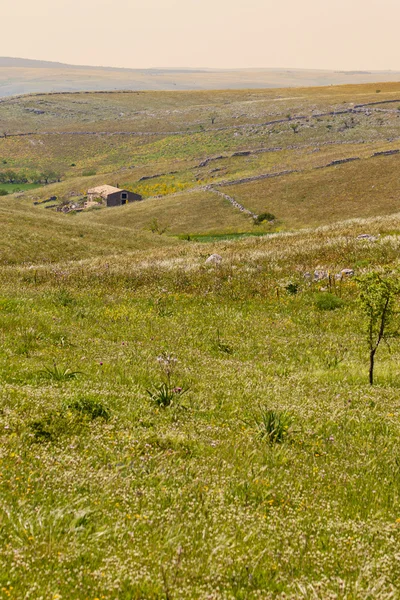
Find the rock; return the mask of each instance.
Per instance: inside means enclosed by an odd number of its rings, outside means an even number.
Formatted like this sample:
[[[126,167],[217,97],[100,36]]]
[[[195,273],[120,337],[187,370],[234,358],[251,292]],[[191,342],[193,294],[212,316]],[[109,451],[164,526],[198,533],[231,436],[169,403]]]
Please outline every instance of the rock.
[[[354,271],[353,269],[345,268],[340,273],[341,276],[350,277],[354,276]]]
[[[212,265],[219,265],[222,261],[223,260],[221,256],[217,254],[212,254],[206,259],[205,264]]]
[[[303,276],[305,279],[310,280],[312,278],[312,274],[309,272],[305,272]]]
[[[373,155],[374,157],[381,156],[388,156],[400,153],[400,149],[393,149],[395,150],[391,150],[379,152],[375,152]]]
[[[329,278],[329,274],[325,271],[316,270],[314,273],[314,281],[321,281]]]
[[[377,239],[377,237],[370,234],[359,234],[356,239],[361,240],[376,241]]]

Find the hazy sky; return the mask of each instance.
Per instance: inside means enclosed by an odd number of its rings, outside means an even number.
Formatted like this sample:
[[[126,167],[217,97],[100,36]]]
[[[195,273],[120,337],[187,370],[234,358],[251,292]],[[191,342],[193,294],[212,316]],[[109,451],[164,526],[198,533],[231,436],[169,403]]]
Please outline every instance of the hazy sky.
[[[8,56],[52,60],[77,64],[102,65],[139,68],[164,66],[207,67],[282,67],[354,70],[381,69],[400,70],[399,36],[400,0],[0,0],[0,14],[2,22],[0,41],[0,56]]]

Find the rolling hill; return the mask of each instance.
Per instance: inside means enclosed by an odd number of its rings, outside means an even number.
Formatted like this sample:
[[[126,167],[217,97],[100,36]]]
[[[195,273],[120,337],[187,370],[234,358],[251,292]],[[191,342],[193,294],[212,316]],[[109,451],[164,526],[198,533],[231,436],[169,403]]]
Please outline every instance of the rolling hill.
[[[396,599],[399,579],[400,407],[399,275],[400,271],[400,83],[368,84],[294,89],[36,94],[2,99],[0,107],[0,207],[0,594],[5,598],[160,600],[170,599],[255,600]],[[87,189],[104,183],[122,186],[142,194],[143,200],[124,207],[82,209]],[[382,330],[380,305],[389,319],[375,358],[373,386],[369,383],[370,347]]]
[[[15,58],[0,57],[0,98],[19,94],[74,91],[125,90],[185,90],[275,88],[365,83],[372,82],[396,81],[400,80],[400,73],[391,71],[365,71],[357,72],[290,69],[232,69],[228,70],[218,69],[165,69],[161,68],[145,69],[126,69],[107,67],[79,66],[45,61]]]
[[[77,223],[110,225],[146,233],[151,229],[168,231],[168,235],[222,235],[236,233],[260,234],[321,225],[352,218],[384,215],[398,212],[399,192],[396,175],[400,158],[400,83],[311,88],[236,91],[76,93],[48,95],[43,94],[4,99],[0,104],[0,175],[10,191],[13,182],[7,183],[7,171],[33,182],[49,173],[59,182],[17,192],[16,198],[4,200],[2,205],[27,207],[41,218],[48,205],[40,203],[55,195],[57,205],[82,205],[87,188],[106,183],[129,189],[142,195],[145,201],[120,208],[85,211],[74,216]],[[271,213],[276,219],[255,225],[252,215]],[[61,215],[50,208],[53,218],[70,222],[72,215]]]

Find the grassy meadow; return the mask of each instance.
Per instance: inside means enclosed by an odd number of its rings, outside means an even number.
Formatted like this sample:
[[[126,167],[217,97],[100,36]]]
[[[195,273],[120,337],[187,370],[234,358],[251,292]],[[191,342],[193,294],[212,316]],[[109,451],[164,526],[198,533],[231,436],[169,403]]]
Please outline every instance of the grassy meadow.
[[[370,272],[398,273],[400,244],[397,173],[400,154],[372,156],[398,147],[398,105],[332,117],[332,128],[312,117],[313,111],[376,100],[375,85],[309,90],[285,90],[191,94],[94,95],[92,112],[90,95],[48,96],[51,109],[41,134],[0,138],[0,158],[15,170],[65,167],[59,183],[0,197],[0,598],[46,600],[308,599],[387,600],[399,597],[400,489],[400,344],[397,335],[378,346],[375,385],[368,385],[367,323],[360,308],[358,278]],[[225,132],[199,131],[170,136],[157,130],[157,135],[66,135],[60,128],[86,127],[77,110],[93,120],[93,130],[106,131],[117,102],[147,113],[142,125],[150,128],[148,112],[180,110],[173,127],[197,127],[188,117],[220,108],[228,128]],[[142,190],[145,200],[128,206],[63,214],[36,202],[57,195],[57,201],[85,193],[85,186],[114,183]],[[310,123],[294,134],[291,119],[274,126],[259,126],[267,112],[285,116],[290,105],[292,111],[308,111]],[[22,129],[24,108],[38,98],[27,97],[0,104],[9,124]],[[257,225],[221,193],[257,214],[270,210],[277,219]],[[400,97],[399,84],[379,84],[381,101]],[[241,131],[229,128],[239,108],[250,118]],[[327,167],[330,162],[352,157],[359,160]],[[294,173],[242,181],[288,170]],[[215,263],[205,262],[213,253],[222,257]],[[115,141],[122,153],[109,151]],[[135,125],[121,121],[128,133]],[[90,168],[99,171],[93,175],[81,175]],[[341,275],[344,269],[352,269],[354,276]]]

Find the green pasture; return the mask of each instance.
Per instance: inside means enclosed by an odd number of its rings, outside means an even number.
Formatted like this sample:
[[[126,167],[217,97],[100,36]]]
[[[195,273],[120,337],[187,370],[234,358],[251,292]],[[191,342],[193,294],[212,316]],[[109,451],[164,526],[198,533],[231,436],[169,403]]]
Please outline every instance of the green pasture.
[[[0,183],[0,190],[5,190],[10,194],[17,192],[37,189],[38,188],[42,186],[39,184],[28,183],[24,184],[12,184]]]
[[[0,268],[0,349],[1,523],[0,581],[3,597],[96,598],[390,598],[396,588],[399,575],[396,558],[400,535],[398,462],[400,347],[396,338],[378,351],[375,387],[368,386],[368,351],[355,280],[311,282],[302,273],[322,267],[333,275],[344,268],[355,268],[357,276],[367,269],[398,266],[399,236],[386,234],[376,242],[358,241],[359,232],[399,229],[398,217],[384,220],[362,221],[312,233],[225,240],[212,244],[186,243],[98,258],[95,246],[87,246],[93,257],[81,261],[9,266]],[[224,257],[220,266],[205,267],[205,258],[214,251]],[[167,386],[167,402],[161,385]]]

